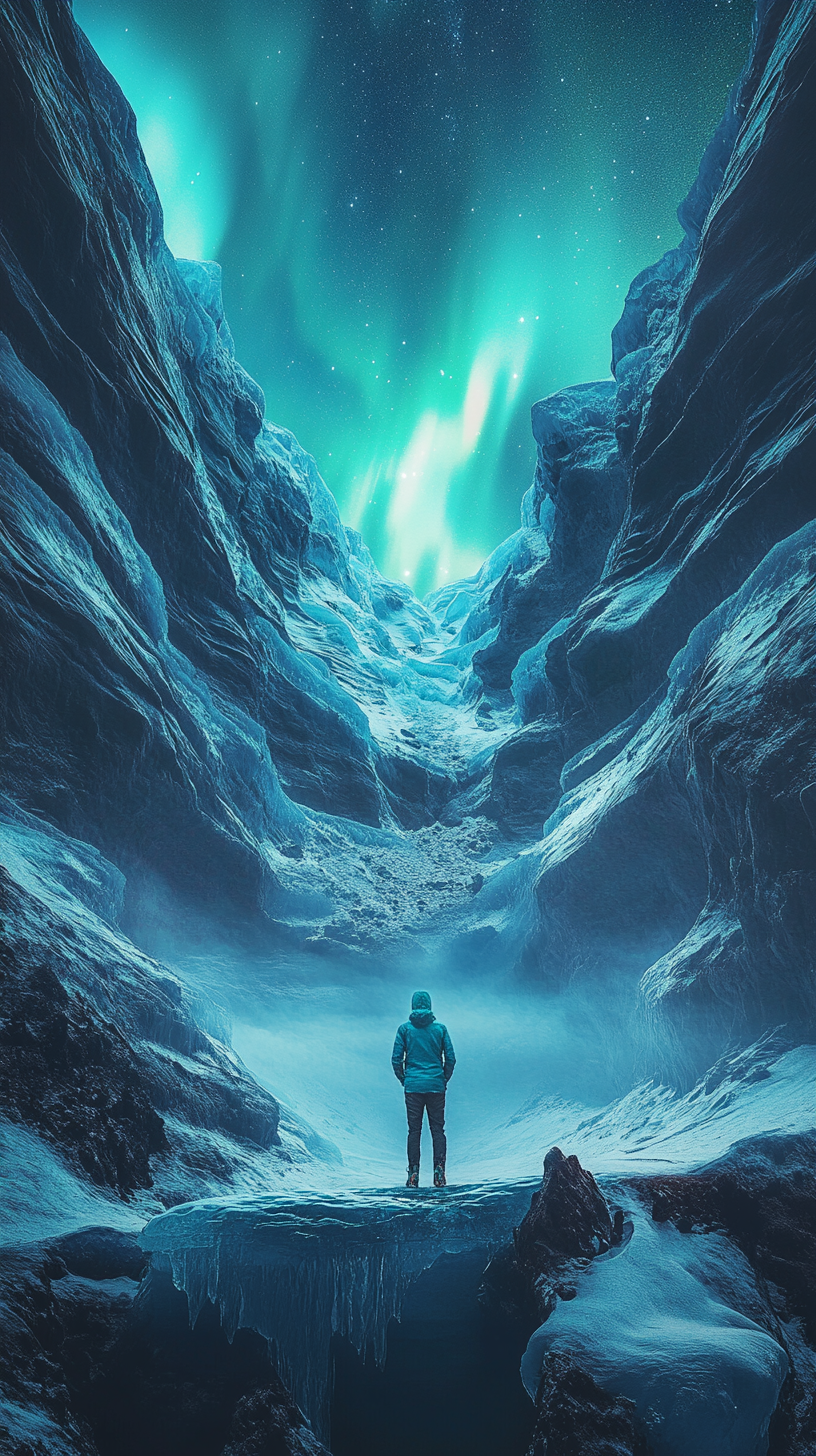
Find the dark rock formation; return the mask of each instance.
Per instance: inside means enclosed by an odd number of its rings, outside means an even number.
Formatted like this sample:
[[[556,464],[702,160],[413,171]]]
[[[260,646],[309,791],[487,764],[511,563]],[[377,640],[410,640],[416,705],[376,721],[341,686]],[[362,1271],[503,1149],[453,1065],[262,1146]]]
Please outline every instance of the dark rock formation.
[[[594,738],[625,718],[661,686],[666,669],[695,626],[746,580],[771,547],[812,519],[810,489],[813,460],[807,426],[813,403],[809,382],[814,336],[806,321],[813,304],[812,262],[816,241],[813,213],[800,206],[802,181],[808,170],[805,139],[812,137],[814,43],[812,6],[799,4],[762,7],[754,54],[733,103],[739,122],[721,185],[697,222],[700,238],[693,267],[663,325],[664,342],[649,382],[648,399],[631,456],[626,520],[597,592],[586,599],[564,638],[568,675],[564,693],[566,712],[577,716],[572,733]],[[588,710],[593,720],[589,735],[579,725]]]
[[[609,1248],[613,1237],[613,1226],[606,1203],[591,1173],[583,1169],[576,1156],[565,1157],[559,1148],[555,1147],[546,1154],[541,1188],[533,1196],[530,1210],[517,1231],[515,1242],[520,1263],[531,1270],[539,1270],[552,1259],[577,1257],[589,1258]]]
[[[522,1321],[531,1330],[549,1316],[559,1299],[574,1298],[576,1278],[597,1254],[605,1252],[623,1237],[622,1216],[613,1218],[592,1174],[582,1168],[576,1156],[566,1158],[556,1146],[546,1154],[541,1188],[533,1194],[530,1210],[514,1233],[512,1246],[499,1251],[486,1267],[480,1297],[483,1306],[513,1321]]]
[[[814,127],[816,16],[806,0],[761,4],[752,55],[681,213],[685,242],[634,281],[613,338],[614,382],[577,386],[533,407],[538,466],[519,530],[470,582],[448,587],[425,608],[402,585],[382,581],[358,535],[345,529],[314,465],[287,431],[265,422],[263,396],[235,360],[215,266],[173,259],[128,105],[76,26],[66,0],[7,0],[0,29],[0,532],[0,777],[4,863],[0,981],[0,1093],[4,1113],[104,1198],[134,1207],[148,1189],[166,1204],[266,1178],[280,1152],[279,1107],[243,1070],[201,1002],[121,932],[144,930],[148,906],[181,906],[332,957],[360,955],[386,933],[390,903],[374,882],[395,872],[360,856],[360,880],[375,887],[356,920],[330,897],[319,934],[303,928],[303,902],[330,881],[325,862],[344,853],[343,819],[379,832],[485,815],[507,836],[543,832],[532,893],[501,908],[489,874],[461,874],[468,924],[455,927],[449,864],[422,881],[444,907],[448,940],[468,964],[529,931],[522,968],[550,987],[613,983],[627,1028],[635,1010],[647,1065],[679,1081],[713,1062],[726,1046],[786,1021],[792,1040],[812,1033],[816,746],[812,701],[814,665],[813,212],[803,205]],[[4,1274],[8,1447],[17,1456],[318,1452],[258,1339],[243,1330],[230,1347],[210,1308],[190,1332],[183,1298],[167,1284],[161,1337],[135,1294],[141,1266],[126,1236],[89,1229],[8,1257]],[[772,1431],[772,1456],[805,1456],[816,1419],[807,1380],[813,1335],[812,1178],[798,1144],[779,1162],[771,1145],[692,1178],[638,1184],[657,1218],[726,1230],[756,1271],[751,1297],[792,1364]],[[483,1302],[523,1328],[571,1298],[590,1261],[626,1235],[589,1174],[553,1149],[529,1215],[485,1274]],[[631,1409],[571,1363],[552,1359],[543,1370],[535,1451],[643,1451]],[[413,658],[431,640],[469,749],[451,748],[448,720],[423,737],[402,704]]]
[[[254,1391],[239,1401],[232,1419],[228,1441],[222,1452],[222,1456],[326,1456],[326,1449],[317,1439],[305,1423],[279,1380],[273,1385]]]
[[[191,1331],[184,1296],[166,1289],[161,1331],[146,1322],[140,1312],[139,1283],[146,1261],[134,1238],[112,1229],[86,1229],[46,1244],[7,1252],[0,1259],[0,1451],[5,1456],[142,1456],[147,1449],[159,1456],[320,1456],[326,1450],[314,1437],[278,1377],[262,1338],[241,1330],[230,1344],[209,1307]]]
[[[148,1187],[170,1203],[229,1184],[238,1172],[254,1166],[260,1181],[279,1152],[279,1105],[254,1082],[219,1041],[202,1030],[191,1013],[190,999],[177,979],[136,951],[87,910],[80,920],[76,903],[47,903],[0,870],[2,895],[0,942],[0,1107],[5,1116],[34,1128],[94,1184],[123,1198]]]
[[[633,1403],[622,1396],[613,1396],[599,1387],[592,1377],[563,1356],[554,1354],[546,1359],[537,1401],[537,1424],[527,1456],[648,1456],[652,1449],[641,1430]]]
[[[692,1228],[725,1228],[758,1270],[784,1293],[787,1317],[801,1316],[810,1339],[816,1345],[816,1266],[812,1257],[816,1225],[816,1134],[796,1137],[771,1136],[739,1142],[724,1159],[692,1173],[629,1179],[630,1184],[652,1200],[652,1217],[659,1222],[671,1220],[683,1233]]]

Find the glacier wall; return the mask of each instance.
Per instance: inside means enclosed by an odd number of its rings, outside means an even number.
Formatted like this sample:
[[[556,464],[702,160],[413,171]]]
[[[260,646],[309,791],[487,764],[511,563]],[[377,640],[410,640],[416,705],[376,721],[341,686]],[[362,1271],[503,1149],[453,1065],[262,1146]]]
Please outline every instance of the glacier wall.
[[[802,204],[813,133],[813,4],[784,0],[759,6],[752,52],[680,215],[685,241],[634,281],[612,341],[613,380],[576,386],[532,407],[538,466],[516,532],[470,581],[451,584],[425,602],[379,574],[359,535],[345,528],[315,466],[286,429],[266,419],[263,396],[236,361],[215,265],[173,259],[129,107],[60,0],[14,0],[0,42],[3,129],[0,256],[1,745],[8,873],[42,924],[43,957],[53,933],[45,902],[57,902],[81,940],[116,933],[128,964],[150,964],[150,1035],[123,1010],[121,1028],[140,1067],[171,1028],[161,977],[232,1067],[223,1012],[261,1019],[278,984],[394,984],[420,964],[463,997],[488,980],[524,1020],[533,996],[552,1025],[568,1025],[563,1054],[541,1064],[590,1068],[596,1083],[626,1091],[641,1073],[689,1086],[717,1058],[779,1026],[792,1044],[813,1037],[813,718],[813,216]],[[66,957],[52,957],[58,983],[117,1031],[131,971],[70,987]],[[172,1143],[175,1098],[191,1111],[196,1073],[179,1056],[164,1055],[164,1091],[154,1109]],[[74,894],[81,861],[110,886],[92,935]],[[212,1168],[241,1163],[242,1113],[233,1114],[231,1151],[212,1145]],[[226,1082],[195,1124],[215,1135]],[[13,1116],[34,1116],[17,1082]],[[33,967],[15,959],[16,996]],[[236,1099],[254,1102],[242,1069]]]
[[[483,781],[447,806],[448,816],[482,811],[508,831],[539,829],[535,920],[521,960],[529,976],[557,988],[615,980],[622,998],[636,999],[645,1066],[671,1078],[691,1078],[735,1040],[784,1023],[792,1039],[813,1036],[813,923],[806,908],[814,893],[813,536],[814,216],[803,201],[812,164],[815,26],[811,3],[760,5],[751,56],[680,213],[684,243],[634,281],[613,338],[615,385],[581,386],[533,406],[538,463],[514,557],[487,564],[468,601],[449,587],[438,605],[463,608],[462,638],[471,640],[474,679],[491,701],[513,703],[518,724],[499,747]]]

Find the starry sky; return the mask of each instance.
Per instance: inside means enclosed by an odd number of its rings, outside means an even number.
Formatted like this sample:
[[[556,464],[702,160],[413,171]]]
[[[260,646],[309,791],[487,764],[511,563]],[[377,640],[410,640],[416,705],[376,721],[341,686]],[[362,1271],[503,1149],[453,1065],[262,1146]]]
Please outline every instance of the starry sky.
[[[178,256],[217,259],[223,267],[225,303],[239,359],[265,390],[268,417],[292,430],[314,456],[348,523],[361,530],[381,569],[423,591],[474,571],[492,548],[518,527],[520,501],[535,468],[529,417],[532,402],[566,385],[609,376],[610,335],[632,277],[681,238],[675,215],[748,51],[753,0],[389,0],[75,0],[74,13],[136,110],[141,140],[163,203],[168,243]]]

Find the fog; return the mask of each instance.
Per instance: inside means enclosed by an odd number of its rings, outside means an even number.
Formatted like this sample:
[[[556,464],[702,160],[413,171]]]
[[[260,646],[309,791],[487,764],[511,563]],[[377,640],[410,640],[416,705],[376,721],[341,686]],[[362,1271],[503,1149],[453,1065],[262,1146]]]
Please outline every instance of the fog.
[[[634,986],[631,979],[589,988],[571,988],[556,996],[510,976],[452,967],[428,955],[407,966],[396,958],[393,967],[317,957],[260,956],[223,949],[206,955],[176,947],[162,954],[205,1002],[225,1013],[232,1045],[248,1069],[292,1114],[334,1145],[342,1156],[342,1178],[355,1186],[390,1185],[405,1178],[405,1101],[390,1062],[396,1028],[409,1016],[412,992],[429,990],[437,1019],[447,1024],[458,1059],[446,1101],[449,1181],[475,1181],[488,1176],[534,1176],[559,1129],[573,1127],[630,1088],[635,1074],[636,1044],[627,1024],[633,1018]],[[537,1104],[541,1146],[529,1155],[518,1151],[511,1124],[531,1100]],[[430,1171],[430,1140],[423,1129],[423,1169]]]

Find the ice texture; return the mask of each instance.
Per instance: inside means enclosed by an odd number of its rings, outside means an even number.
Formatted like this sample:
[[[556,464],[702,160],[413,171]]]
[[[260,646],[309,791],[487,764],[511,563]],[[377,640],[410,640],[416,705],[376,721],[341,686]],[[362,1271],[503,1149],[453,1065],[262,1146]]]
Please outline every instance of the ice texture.
[[[176,1208],[150,1221],[140,1239],[157,1269],[168,1268],[177,1287],[185,1291],[193,1324],[207,1300],[216,1305],[230,1339],[238,1328],[251,1327],[275,1343],[281,1368],[296,1400],[320,1431],[327,1429],[331,1338],[336,1333],[347,1337],[360,1353],[371,1349],[379,1365],[385,1361],[388,1320],[399,1318],[408,1284],[442,1254],[498,1246],[529,1205],[532,1181],[508,1187],[479,1186],[429,1193],[385,1190],[332,1195],[305,1194],[296,1201],[275,1195],[242,1200],[212,1199]]]
[[[569,1355],[605,1389],[633,1400],[644,1423],[656,1456],[761,1456],[767,1451],[768,1426],[789,1366],[784,1349],[751,1319],[722,1300],[718,1286],[730,1291],[753,1288],[754,1276],[744,1256],[723,1236],[679,1234],[672,1226],[657,1226],[642,1213],[634,1215],[634,1234],[623,1248],[596,1258],[578,1282],[577,1297],[561,1303],[531,1338],[521,1364],[522,1379],[531,1398],[535,1400],[544,1357],[549,1351]]]

